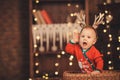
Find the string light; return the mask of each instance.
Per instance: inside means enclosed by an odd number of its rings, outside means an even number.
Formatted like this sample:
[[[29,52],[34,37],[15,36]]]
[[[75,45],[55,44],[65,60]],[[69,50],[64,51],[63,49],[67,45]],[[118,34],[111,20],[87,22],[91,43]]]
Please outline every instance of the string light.
[[[37,62],[36,61],[35,66],[38,66],[40,64]]]
[[[72,54],[69,58],[70,61],[72,61],[74,57]]]
[[[108,61],[108,64],[111,64],[112,62],[113,61]]]
[[[57,71],[55,71],[55,75],[58,75],[59,72]]]
[[[105,29],[103,29],[103,32],[106,33],[108,31]]]
[[[107,54],[110,55],[111,53],[112,52],[108,51]]]
[[[120,42],[120,36],[118,36],[118,42]]]
[[[37,58],[39,54],[36,52],[35,55]]]
[[[110,42],[107,46],[107,47],[111,47],[111,46]]]
[[[117,51],[119,51],[120,49],[120,47],[117,47]]]
[[[34,1],[37,3],[39,3],[39,0]]]
[[[37,48],[37,46],[38,45],[34,44],[34,48]]]
[[[115,68],[113,66],[109,66],[109,70],[113,70]]]
[[[73,64],[73,62],[69,62],[69,66],[72,66]]]
[[[70,4],[69,2],[67,5],[68,7],[72,5]]]
[[[59,67],[59,63],[55,63],[56,68],[58,65]]]
[[[39,72],[39,70],[36,70],[35,73],[38,74]]]
[[[58,53],[57,58],[61,58],[61,55],[59,54]]]
[[[29,80],[32,80],[32,78],[29,78]]]
[[[64,55],[65,53],[65,51],[62,51],[61,54]]]

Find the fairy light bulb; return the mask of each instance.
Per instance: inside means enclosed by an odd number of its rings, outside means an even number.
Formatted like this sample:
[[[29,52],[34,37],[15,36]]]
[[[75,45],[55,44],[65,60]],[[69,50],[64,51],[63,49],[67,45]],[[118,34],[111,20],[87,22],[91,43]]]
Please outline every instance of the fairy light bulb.
[[[58,53],[57,58],[61,58],[61,55],[59,54]]]
[[[71,62],[69,62],[69,66],[72,66],[74,64]]]
[[[72,54],[69,58],[70,61],[72,61],[74,57]]]
[[[65,53],[65,51],[62,51],[61,54],[64,55]]]
[[[110,28],[110,25],[106,25],[106,28]]]
[[[111,47],[110,42],[107,46],[107,47]]]
[[[118,42],[120,42],[120,36],[118,36]]]
[[[60,73],[57,71],[55,71],[55,75],[58,75]]]
[[[106,15],[108,12],[106,9],[105,11]]]
[[[104,2],[103,5],[106,5],[106,2]]]
[[[39,0],[34,1],[37,3],[39,3]]]
[[[70,4],[69,2],[67,5],[68,7],[72,5]]]
[[[40,64],[37,62],[36,61],[35,66],[38,66]]]
[[[34,44],[34,48],[37,48],[37,46],[38,45]]]
[[[111,66],[109,66],[109,70],[112,70],[114,68]]]
[[[36,39],[39,40],[40,38],[40,36],[36,36]]]
[[[79,5],[77,4],[74,6],[77,8],[79,8]]]
[[[108,31],[105,29],[103,29],[103,32],[106,33]]]
[[[58,67],[59,65],[59,63],[55,63],[55,66]]]
[[[110,55],[111,53],[112,52],[108,51],[107,54]]]
[[[119,51],[120,49],[120,47],[117,47],[117,51]]]
[[[112,37],[111,33],[110,35],[109,33],[109,37]]]
[[[112,62],[113,61],[108,61],[108,64],[111,64]]]
[[[39,72],[39,70],[36,70],[35,73],[38,74]]]
[[[37,58],[39,54],[37,53],[35,53],[35,55]]]

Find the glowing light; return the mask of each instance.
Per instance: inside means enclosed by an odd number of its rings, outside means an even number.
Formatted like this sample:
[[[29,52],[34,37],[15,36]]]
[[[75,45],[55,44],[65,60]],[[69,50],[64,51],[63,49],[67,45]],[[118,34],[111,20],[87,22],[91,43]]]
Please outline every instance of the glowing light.
[[[36,9],[31,10],[34,12],[32,13],[36,12]]]
[[[107,54],[110,55],[112,53],[108,51]]]
[[[120,42],[120,36],[118,36],[118,42]]]
[[[75,15],[72,13],[69,15],[73,17]]]
[[[118,36],[119,41],[120,40],[120,36]]]
[[[44,75],[41,77],[45,79],[45,76]]]
[[[34,18],[34,21],[37,21],[37,18]]]
[[[59,63],[55,63],[56,68],[58,65],[59,67]]]
[[[110,41],[112,41],[112,38],[109,38]]]
[[[58,75],[59,74],[58,71],[55,71],[55,75]]]
[[[109,23],[111,21],[106,20],[106,23]]]
[[[74,57],[72,54],[69,58],[70,61],[72,61]]]
[[[46,77],[45,77],[46,80],[50,78]]]
[[[39,3],[39,0],[36,0],[36,3]]]
[[[106,5],[106,2],[104,2],[103,5]]]
[[[35,66],[38,66],[40,64],[37,62],[36,61]]]
[[[36,39],[39,40],[40,38],[40,36],[36,36]]]
[[[120,60],[120,56],[119,54],[119,58]]]
[[[39,70],[36,70],[35,73],[38,74],[39,72]]]
[[[67,6],[71,6],[70,2],[69,4],[68,2]]]
[[[112,62],[113,61],[108,61],[108,64],[111,64]]]
[[[75,5],[76,8],[80,8],[79,7],[78,3],[77,5]]]
[[[110,26],[108,25],[106,25],[106,28],[110,28]]]
[[[32,80],[32,78],[29,78],[29,80]]]
[[[108,12],[106,9],[105,11],[106,15]]]
[[[69,62],[69,66],[72,66],[74,64],[71,62]]]
[[[109,66],[109,70],[113,70],[115,68],[113,66]]]
[[[111,33],[110,35],[109,33],[109,37],[112,37]]]
[[[120,49],[120,47],[117,47],[118,52]]]
[[[46,73],[45,76],[48,76],[48,73]]]
[[[37,30],[37,27],[32,28],[35,30]]]
[[[106,33],[107,31],[108,30],[104,29],[103,32]]]
[[[112,44],[108,44],[107,47],[110,47],[111,45]]]
[[[35,53],[36,58],[39,54],[37,53]]]
[[[61,58],[61,55],[59,54],[58,53],[57,58]]]
[[[34,48],[37,48],[37,46],[38,45],[34,44]]]
[[[65,51],[62,51],[61,54],[64,55],[65,53]]]

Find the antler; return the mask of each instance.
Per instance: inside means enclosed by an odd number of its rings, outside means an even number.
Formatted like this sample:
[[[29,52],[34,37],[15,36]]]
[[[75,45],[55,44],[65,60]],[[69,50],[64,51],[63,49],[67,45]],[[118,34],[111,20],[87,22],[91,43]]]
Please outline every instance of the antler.
[[[92,25],[95,29],[99,27],[97,26],[102,23],[103,23],[104,16],[104,12],[102,15],[100,12],[98,16],[95,15],[95,19],[93,25]]]
[[[75,13],[76,17],[77,17],[75,21],[75,23],[81,24],[80,25],[81,27],[85,27],[86,25],[85,18],[85,14],[83,10],[81,10],[80,13]]]

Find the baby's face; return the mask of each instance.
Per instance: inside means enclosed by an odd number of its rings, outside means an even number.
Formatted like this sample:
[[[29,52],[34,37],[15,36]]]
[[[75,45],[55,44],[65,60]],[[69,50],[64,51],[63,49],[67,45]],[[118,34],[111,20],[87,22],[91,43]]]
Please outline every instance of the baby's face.
[[[79,39],[80,42],[79,43],[83,49],[87,50],[89,48],[93,45],[95,44],[96,40],[96,34],[94,30],[90,28],[87,28],[83,29],[83,30],[80,35],[80,41]]]

